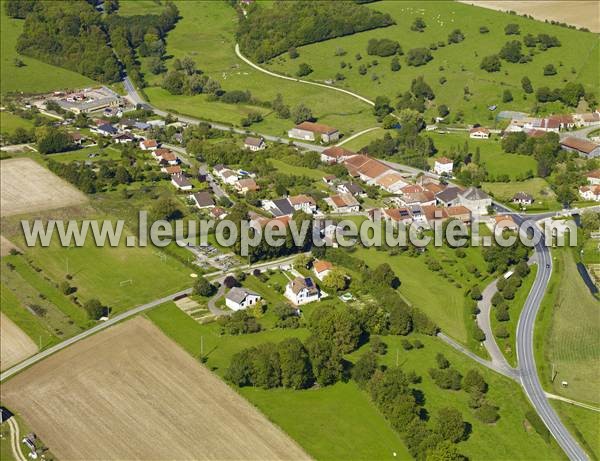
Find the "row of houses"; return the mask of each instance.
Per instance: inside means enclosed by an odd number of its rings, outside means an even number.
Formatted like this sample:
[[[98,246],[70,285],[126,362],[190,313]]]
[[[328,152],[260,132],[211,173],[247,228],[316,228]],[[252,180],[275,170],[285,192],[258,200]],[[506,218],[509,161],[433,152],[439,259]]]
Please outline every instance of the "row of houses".
[[[600,111],[572,114],[557,114],[542,118],[530,117],[512,118],[505,132],[553,132],[558,133],[562,130],[591,126],[600,125]]]
[[[222,164],[218,164],[213,167],[214,176],[220,179],[223,183],[234,187],[237,192],[243,195],[247,194],[249,192],[255,192],[261,189],[260,188],[254,179],[255,175],[252,173],[241,170],[233,170]]]

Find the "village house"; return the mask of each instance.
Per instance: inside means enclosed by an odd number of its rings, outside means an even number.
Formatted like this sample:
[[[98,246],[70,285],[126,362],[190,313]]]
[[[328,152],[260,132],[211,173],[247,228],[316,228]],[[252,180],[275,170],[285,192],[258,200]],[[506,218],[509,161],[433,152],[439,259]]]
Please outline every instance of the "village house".
[[[374,185],[376,183],[376,179],[385,174],[394,171],[380,161],[371,158],[365,155],[355,155],[344,162],[349,174],[358,176],[361,180],[370,185]]]
[[[288,198],[280,198],[282,199],[268,200],[264,200],[262,203],[262,208],[277,217],[282,216],[292,215],[294,212],[294,208],[291,204]]]
[[[586,174],[586,179],[589,185],[599,185],[600,183],[600,169],[596,169]]]
[[[357,154],[353,152],[344,148],[336,146],[334,146],[324,150],[321,154],[320,158],[322,162],[329,164],[340,163],[344,161],[352,156]]]
[[[382,209],[382,218],[386,221],[392,222],[395,226],[403,225],[407,226],[411,224],[413,220],[413,218],[409,208],[407,207],[400,207],[398,208],[390,208]]]
[[[446,213],[449,219],[455,219],[460,221],[466,224],[470,224],[472,218],[472,214],[470,210],[464,206],[460,205],[451,206],[443,209]]]
[[[516,193],[515,193],[511,201],[516,204],[521,205],[526,205],[528,206],[534,203],[534,197],[527,193],[523,192],[518,192]]]
[[[160,156],[160,161],[158,162],[162,165],[178,165],[179,163],[179,158],[173,152],[169,151]]]
[[[426,206],[431,205],[435,205],[436,201],[436,197],[433,193],[429,191],[423,190],[424,191],[405,193],[399,198],[400,203],[404,204],[404,205],[409,207],[415,205]]]
[[[466,207],[474,213],[481,215],[488,215],[488,208],[492,203],[491,197],[482,190],[474,187],[471,187],[466,190],[458,194],[458,203]]]
[[[597,109],[597,111],[589,113],[585,113],[575,114],[573,118],[574,118],[574,122],[577,127],[584,127],[589,126],[600,125],[600,113]]]
[[[429,206],[425,206],[421,207],[426,222],[430,228],[433,228],[437,221],[441,223],[448,219],[447,208],[442,208],[431,205]]]
[[[573,116],[569,114],[556,114],[549,117],[548,118],[550,126],[558,126],[559,130],[570,129],[575,127],[575,121]]]
[[[311,197],[304,194],[300,194],[300,195],[289,197],[288,198],[289,201],[294,210],[300,211],[300,210],[306,213],[311,214],[316,213],[317,207],[315,200]]]
[[[70,131],[69,136],[70,137],[72,142],[77,145],[82,145],[82,144],[87,138],[80,133],[78,132],[71,132]]]
[[[227,215],[227,214],[226,210],[220,207],[215,206],[210,209],[209,214],[215,219],[219,220],[224,219]]]
[[[237,182],[239,178],[238,174],[233,171],[228,169],[223,169],[219,174],[220,177],[224,183],[229,185],[233,185]]]
[[[113,136],[117,134],[118,132],[117,128],[116,128],[110,124],[106,123],[91,128],[91,131],[101,135],[104,136]]]
[[[518,231],[518,225],[515,221],[512,215],[496,215],[491,222],[493,232],[496,234],[500,234],[506,230],[515,232]]]
[[[166,148],[159,148],[152,150],[151,154],[153,158],[154,158],[160,162],[162,159],[163,155],[171,153],[171,150],[170,150]]]
[[[147,124],[154,128],[162,128],[166,126],[166,122],[164,120],[160,119],[155,119],[157,120],[151,120],[147,121]]]
[[[208,191],[201,191],[190,195],[189,197],[194,203],[197,207],[201,209],[214,207],[215,205],[214,201],[211,195]]]
[[[434,195],[439,193],[443,191],[447,186],[443,184],[436,182],[426,182],[421,186],[426,190],[432,192]]]
[[[579,194],[583,200],[590,201],[600,201],[600,185],[592,185],[588,186],[581,186],[579,189]]]
[[[324,183],[328,185],[332,185],[337,178],[335,175],[331,174],[327,175],[326,174],[323,178]]]
[[[184,174],[180,173],[178,174],[173,174],[171,177],[171,183],[179,190],[187,191],[191,190],[193,186],[192,185],[190,181],[186,178]]]
[[[133,143],[131,142],[135,141],[135,137],[128,133],[123,133],[114,137],[113,139],[115,143],[120,144]]]
[[[446,207],[451,206],[457,204],[459,200],[458,196],[462,190],[455,186],[448,186],[442,191],[436,194],[436,200],[439,205]]]
[[[338,129],[325,125],[306,121],[297,125],[292,129],[288,131],[288,137],[308,141],[314,141],[319,140],[324,143],[337,142],[339,139],[340,134]]]
[[[165,166],[161,167],[161,172],[166,173],[170,175],[174,175],[181,174],[182,172],[182,168],[178,165],[174,165],[176,166]]]
[[[349,193],[356,197],[356,196],[360,197],[367,196],[364,190],[359,184],[351,182],[345,182],[337,186],[337,191],[341,193]]]
[[[247,137],[244,141],[244,147],[249,150],[255,152],[261,150],[266,149],[266,144],[263,138],[262,137],[258,138],[254,137]]]
[[[149,151],[148,150],[152,151],[158,148],[158,144],[156,140],[152,139],[145,139],[147,140],[142,140],[139,145],[140,149],[145,151]]]
[[[475,127],[471,129],[470,128],[469,137],[473,139],[489,139],[490,135],[490,133],[489,129],[482,127]]]
[[[261,296],[257,293],[242,287],[232,287],[225,297],[225,302],[226,306],[235,311],[242,310],[255,305],[261,301]]]
[[[316,260],[313,264],[313,270],[317,278],[322,282],[326,276],[330,274],[330,273],[333,268],[333,266],[330,262],[321,260]]]
[[[299,276],[287,284],[284,295],[295,305],[302,305],[319,300],[319,290],[312,279],[313,278]]]
[[[446,157],[435,158],[434,167],[434,172],[439,175],[446,175],[451,177],[453,172],[453,161]]]
[[[332,210],[337,213],[357,213],[360,209],[360,204],[352,194],[346,193],[341,194],[332,196],[325,198],[325,201]]]
[[[391,170],[379,177],[375,180],[375,184],[390,193],[397,193],[404,187],[408,185],[408,183],[402,175],[395,171]]]
[[[234,185],[236,190],[240,193],[244,195],[249,192],[254,192],[259,190],[259,187],[255,181],[250,178],[245,179],[238,180]]]
[[[600,145],[594,143],[585,139],[583,139],[572,137],[566,137],[560,141],[561,147],[566,150],[572,152],[576,152],[583,157],[592,158],[600,156]]]

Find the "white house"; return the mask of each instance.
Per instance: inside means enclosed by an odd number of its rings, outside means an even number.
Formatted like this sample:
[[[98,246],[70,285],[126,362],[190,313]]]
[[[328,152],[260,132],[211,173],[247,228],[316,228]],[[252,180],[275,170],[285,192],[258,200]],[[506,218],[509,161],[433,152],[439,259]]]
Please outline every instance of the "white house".
[[[590,172],[586,174],[586,177],[588,184],[593,185],[600,185],[600,169],[598,169]]]
[[[113,141],[118,144],[124,144],[131,143],[136,139],[131,134],[127,133],[123,133],[118,135],[113,138]]]
[[[317,209],[316,203],[314,199],[306,194],[301,194],[296,196],[288,197],[289,202],[294,209],[298,211],[300,210],[306,213],[311,214],[315,213]]]
[[[516,204],[523,205],[529,205],[533,204],[534,200],[533,196],[525,192],[516,192],[512,198],[512,202]]]
[[[490,133],[489,129],[481,127],[475,127],[470,130],[470,138],[477,139],[489,139],[490,135]]]
[[[317,278],[322,282],[326,276],[330,273],[333,268],[333,266],[329,261],[318,260],[313,263],[313,270]]]
[[[192,189],[192,185],[190,181],[182,174],[173,174],[171,177],[171,182],[177,189],[185,191],[188,191]]]
[[[286,285],[286,289],[284,294],[294,305],[301,305],[320,300],[319,299],[319,290],[312,279],[311,277],[297,277]]]
[[[255,152],[261,150],[266,149],[266,144],[263,138],[247,137],[244,142],[244,147],[247,149]]]
[[[322,162],[330,164],[340,163],[354,155],[355,153],[342,147],[334,146],[322,151],[320,158]]]
[[[466,207],[473,213],[484,215],[488,215],[488,207],[491,206],[492,201],[489,195],[480,189],[474,187],[470,187],[463,192],[458,193],[458,203]]]
[[[260,295],[250,290],[243,288],[237,287],[233,287],[226,296],[225,299],[226,306],[235,311],[241,310],[256,305],[262,299]]]
[[[332,210],[338,213],[357,213],[360,209],[360,204],[352,194],[346,193],[340,194],[325,198],[325,202],[332,208]]]
[[[145,151],[149,150],[152,151],[157,149],[158,148],[158,144],[156,140],[150,139],[146,139],[148,140],[142,140],[139,144],[140,149]]]
[[[435,159],[434,168],[434,172],[439,175],[444,175],[452,176],[453,170],[453,161],[446,157],[442,157]]]
[[[590,186],[581,186],[579,189],[579,193],[581,197],[585,200],[590,201],[600,201],[600,185],[592,185]]]

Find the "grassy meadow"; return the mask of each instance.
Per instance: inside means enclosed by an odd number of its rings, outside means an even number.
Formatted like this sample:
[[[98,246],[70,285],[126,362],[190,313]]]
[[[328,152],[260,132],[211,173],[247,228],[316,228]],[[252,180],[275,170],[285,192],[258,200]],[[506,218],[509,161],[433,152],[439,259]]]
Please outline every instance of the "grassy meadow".
[[[504,202],[509,202],[516,192],[525,192],[530,194],[534,197],[535,203],[527,209],[532,210],[546,210],[561,209],[560,205],[556,200],[556,196],[545,179],[541,178],[532,178],[524,181],[503,183],[497,182],[496,183],[486,182],[482,183],[482,188],[487,192],[492,194],[498,200]],[[509,156],[514,154],[505,154]]]
[[[12,133],[18,128],[30,129],[33,127],[33,123],[29,120],[23,118],[6,111],[0,111],[0,132],[5,133]]]
[[[472,432],[468,440],[459,444],[457,448],[471,459],[494,459],[498,457],[497,446],[501,443],[504,459],[559,459],[560,455],[554,445],[546,445],[534,431],[525,429],[524,414],[529,407],[517,384],[482,367],[432,337],[412,335],[409,339],[419,339],[426,347],[406,352],[400,348],[400,337],[387,336],[383,338],[388,345],[388,354],[380,359],[386,366],[394,366],[397,355],[400,366],[407,371],[413,370],[423,378],[423,382],[416,385],[425,395],[427,410],[431,413],[444,406],[453,405],[462,412],[464,419],[472,425]],[[299,391],[284,389],[267,390],[245,387],[237,391],[292,437],[315,459],[394,459],[394,451],[398,459],[411,459],[401,440],[369,400],[367,393],[358,389],[354,381],[322,388]],[[200,344],[203,343],[207,366],[222,377],[233,354],[244,348],[267,341],[279,341],[287,337],[294,336],[304,339],[309,335],[305,328],[294,330],[270,330],[258,333],[238,336],[220,335],[218,326],[214,324],[201,325],[182,312],[173,303],[167,303],[145,314],[169,336],[195,357],[200,357]],[[490,386],[489,398],[500,407],[500,419],[495,425],[485,425],[477,420],[467,405],[468,397],[465,392],[440,391],[428,376],[427,369],[435,364],[435,355],[441,351],[463,375],[471,368],[478,368]],[[367,349],[368,345],[347,357],[352,363]]]
[[[300,56],[292,61],[286,54],[272,59],[267,68],[277,72],[294,75],[302,61],[307,63],[315,70],[308,78],[318,81],[332,79],[339,71],[346,79],[338,83],[341,87],[353,90],[367,97],[374,98],[379,95],[394,96],[409,89],[412,79],[423,74],[437,96],[428,115],[437,116],[436,105],[445,103],[450,109],[451,117],[459,111],[464,113],[465,121],[493,125],[493,114],[486,108],[495,103],[499,110],[516,110],[529,111],[535,102],[532,94],[525,96],[520,83],[522,77],[527,76],[531,79],[534,89],[541,86],[562,87],[565,81],[581,82],[588,90],[598,90],[598,82],[599,48],[600,41],[597,35],[555,26],[513,15],[454,2],[382,1],[367,5],[379,11],[389,13],[398,24],[385,28],[334,39],[298,48]],[[543,33],[557,36],[563,46],[535,54],[531,63],[517,64],[503,62],[500,72],[488,73],[479,68],[482,57],[497,53],[506,41],[521,38],[517,36],[506,36],[503,29],[509,22],[520,25],[521,35]],[[391,57],[368,56],[366,52],[368,40],[385,38],[397,40],[405,53],[411,48],[428,47],[433,43],[447,42],[448,34],[457,27],[467,36],[463,42],[438,48],[432,51],[433,60],[421,67],[411,67],[406,64],[404,57],[400,57],[402,68],[397,72],[390,72]],[[416,17],[423,17],[427,26],[424,32],[410,31],[411,24]],[[559,72],[553,76],[543,76],[543,67],[552,62]],[[515,100],[509,103],[502,103],[502,92],[509,88]],[[378,65],[371,65],[366,75],[358,74],[358,66],[375,61]],[[469,88],[471,96],[468,101],[462,97],[465,85]],[[352,64],[352,69],[341,68],[341,61]],[[342,48],[347,54],[336,57],[336,50]],[[486,26],[490,33],[480,34],[480,26]],[[439,80],[442,76],[448,80],[442,85]],[[361,54],[362,60],[355,59],[357,53]]]
[[[600,459],[600,437],[597,430],[600,426],[600,413],[559,401],[552,400],[551,403],[560,416],[561,420],[577,438],[581,444],[583,449],[590,455],[591,459],[596,460]]]
[[[218,81],[225,90],[250,90],[253,96],[262,101],[271,101],[281,92],[286,104],[294,106],[302,102],[312,109],[319,122],[337,127],[347,136],[376,123],[370,106],[351,97],[325,89],[275,78],[262,73],[244,63],[235,54],[235,34],[237,18],[236,11],[226,3],[219,1],[204,2],[200,5],[191,1],[175,1],[182,17],[174,29],[167,35],[167,55],[177,58],[192,57],[203,72]],[[147,69],[147,60],[142,59],[143,67],[149,86],[145,91],[151,102],[157,106],[200,118],[240,125],[241,119],[251,111],[261,112],[264,118],[262,122],[252,125],[250,129],[283,136],[293,124],[292,120],[281,120],[268,109],[257,106],[230,104],[208,101],[205,95],[187,96],[174,96],[159,87],[162,76],[153,76]],[[121,6],[129,15],[142,10],[135,2],[122,1]],[[171,68],[173,60],[167,60],[167,67]]]
[[[0,21],[2,33],[0,60],[0,94],[16,92],[31,93],[40,93],[62,89],[83,87],[94,84],[94,81],[80,74],[48,64],[42,62],[36,59],[17,54],[15,47],[23,26],[23,20],[14,19],[7,16],[5,12],[4,5],[0,5]],[[17,58],[23,61],[25,65],[21,67],[14,66]],[[2,122],[4,125],[4,116]]]

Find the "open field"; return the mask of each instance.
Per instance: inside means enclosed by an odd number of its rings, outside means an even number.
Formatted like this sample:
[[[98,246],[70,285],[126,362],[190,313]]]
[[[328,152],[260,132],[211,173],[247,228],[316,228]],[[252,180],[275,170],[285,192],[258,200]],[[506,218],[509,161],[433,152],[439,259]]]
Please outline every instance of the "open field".
[[[164,335],[150,322],[141,317],[114,327],[79,343],[30,368],[3,385],[3,402],[20,413],[60,459],[306,459],[306,455],[296,444],[215,376]]]
[[[62,89],[84,87],[95,83],[94,81],[80,74],[48,64],[42,62],[36,59],[17,54],[15,46],[25,21],[11,18],[6,15],[4,5],[1,5],[0,12],[1,27],[2,33],[0,66],[1,72],[0,77],[0,91],[2,95],[12,92],[39,93]],[[14,62],[17,58],[22,60],[25,66],[21,67],[15,67]]]
[[[564,86],[563,80],[581,82],[589,90],[594,91],[598,86],[597,70],[599,61],[598,35],[569,29],[495,11],[454,2],[383,1],[370,4],[370,8],[390,14],[397,24],[389,27],[338,38],[297,48],[300,57],[292,60],[285,54],[273,59],[267,67],[272,71],[294,75],[300,63],[305,62],[315,70],[307,77],[318,82],[331,79],[339,72],[346,78],[337,84],[372,99],[382,94],[394,99],[397,94],[409,90],[413,78],[423,75],[437,96],[427,114],[429,118],[437,115],[437,105],[445,104],[451,109],[450,120],[461,110],[467,123],[493,124],[493,114],[486,108],[495,103],[499,110],[511,109],[529,111],[534,103],[534,97],[523,92],[520,81],[526,74],[531,80],[534,88],[545,86],[553,87]],[[562,47],[540,52],[527,64],[515,64],[503,62],[501,72],[488,73],[480,69],[482,57],[499,52],[504,43],[515,36],[505,36],[504,28],[509,22],[520,25],[521,35],[543,33],[556,36],[562,42]],[[412,48],[437,46],[432,52],[433,60],[424,66],[412,67],[407,65],[404,56],[399,59],[402,67],[397,73],[390,70],[391,57],[368,56],[366,52],[368,40],[386,38],[399,41],[405,53]],[[446,45],[449,33],[457,27],[467,36],[462,43]],[[410,26],[416,17],[422,17],[428,26],[423,33],[411,31]],[[553,62],[559,71],[553,76],[543,76],[543,66]],[[515,100],[509,103],[502,103],[502,92],[509,88]],[[365,75],[359,75],[359,65],[371,63]],[[478,29],[485,25],[490,32],[482,35]],[[466,86],[471,94],[467,101],[463,97]],[[352,65],[351,69],[341,67],[341,61]],[[336,55],[338,48],[346,52],[344,56]],[[448,81],[440,84],[440,77],[445,77]],[[361,54],[362,60],[358,61],[355,56]],[[437,42],[444,42],[445,46],[439,47]]]
[[[4,160],[0,163],[1,186],[0,201],[1,208],[0,217],[9,216],[76,205],[86,202],[88,198],[81,192],[31,159],[24,158]]]
[[[167,54],[175,58],[192,57],[203,72],[220,83],[224,90],[250,90],[253,97],[263,101],[272,101],[278,93],[282,93],[285,104],[292,106],[302,103],[311,108],[319,122],[337,127],[347,136],[376,123],[370,106],[349,96],[330,90],[284,80],[269,76],[252,68],[237,57],[234,50],[237,16],[235,10],[226,3],[218,1],[202,2],[202,6],[192,1],[176,1],[182,18],[167,36]],[[264,118],[262,122],[252,125],[250,129],[283,136],[294,123],[291,119],[280,119],[268,109],[258,106],[231,104],[207,101],[206,95],[186,96],[174,96],[159,87],[162,77],[146,72],[145,76],[149,84],[144,90],[152,103],[164,109],[172,109],[191,116],[238,125],[248,112],[255,111],[262,113]],[[172,68],[172,61],[166,61],[167,68]],[[148,63],[142,58],[144,71]]]
[[[600,413],[563,402],[554,400],[550,400],[560,416],[562,421],[579,440],[583,447],[594,460],[600,459],[600,437],[599,433],[600,421]]]
[[[528,2],[505,0],[499,1],[477,0],[466,0],[462,3],[474,4],[476,6],[502,11],[514,11],[520,14],[525,14],[530,15],[539,20],[552,20],[565,23],[579,27],[585,27],[596,33],[600,32],[600,8],[597,1],[593,0],[556,0]]]
[[[520,192],[524,192],[528,193],[534,197],[536,203],[526,208],[530,211],[539,210],[553,210],[560,209],[561,205],[556,200],[556,196],[545,179],[541,178],[532,178],[524,181],[503,183],[499,182],[486,182],[482,184],[482,189],[489,193],[493,194],[494,198],[502,202],[510,202],[515,193]]]
[[[465,420],[472,424],[473,431],[468,440],[456,447],[471,459],[498,459],[497,446],[502,445],[502,459],[530,459],[540,460],[559,459],[560,455],[553,445],[546,445],[534,431],[525,428],[524,413],[529,407],[517,384],[478,365],[435,338],[419,335],[410,335],[409,340],[419,339],[426,347],[406,352],[400,346],[401,337],[388,336],[383,338],[388,345],[388,353],[379,360],[383,365],[394,366],[397,352],[400,365],[406,371],[414,371],[424,379],[416,387],[425,393],[425,405],[430,414],[444,406],[454,406],[461,411]],[[411,459],[399,438],[371,403],[367,393],[358,389],[354,381],[322,388],[300,391],[281,389],[266,390],[246,387],[239,389],[240,393],[289,434],[316,459],[346,459],[351,460],[394,459],[392,452],[398,453],[396,459]],[[287,330],[278,329],[238,336],[220,335],[218,327],[214,324],[200,325],[178,309],[172,302],[150,311],[147,316],[194,357],[200,356],[200,337],[204,339],[204,351],[208,366],[223,376],[233,354],[245,348],[269,341],[276,342],[291,336],[307,338],[307,329]],[[500,407],[500,419],[495,425],[485,425],[478,421],[468,407],[468,396],[465,392],[442,391],[430,380],[427,370],[435,364],[435,354],[442,352],[463,376],[469,368],[476,368],[490,385],[489,398]],[[369,349],[368,344],[347,358],[353,362],[365,351]]]
[[[500,175],[508,175],[511,180],[516,179],[519,175],[524,176],[529,170],[536,175],[537,165],[536,160],[531,156],[515,154],[508,154],[503,151],[499,140],[495,139],[482,140],[469,138],[468,132],[462,133],[448,133],[444,134],[436,133],[431,133],[425,134],[433,140],[438,152],[437,156],[447,156],[453,149],[455,153],[459,147],[462,149],[465,143],[468,142],[469,152],[475,155],[477,147],[480,149],[480,164],[483,166],[490,176],[494,178]],[[433,158],[430,163],[433,165]]]
[[[0,369],[4,370],[30,356],[37,352],[38,349],[35,343],[14,323],[0,311]]]
[[[16,128],[22,128],[29,129],[33,127],[33,123],[29,120],[20,117],[4,110],[0,112],[0,132],[5,133],[3,132],[10,133],[14,132]]]
[[[600,303],[592,296],[579,275],[574,262],[572,252],[568,249],[554,250],[555,264],[554,268],[557,272],[558,282],[557,288],[553,293],[551,311],[545,314],[552,314],[549,328],[544,345],[544,351],[547,362],[546,373],[550,373],[552,364],[557,374],[549,390],[554,393],[576,400],[592,403],[596,405],[600,404],[598,389],[600,385],[600,369],[597,364],[600,357]],[[568,382],[567,389],[560,386],[563,380]]]

